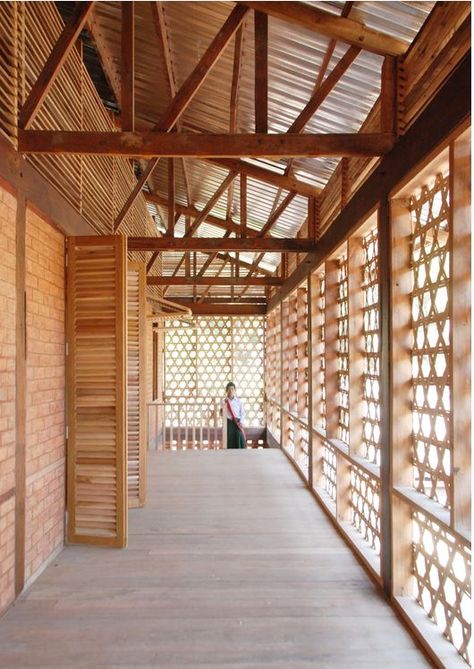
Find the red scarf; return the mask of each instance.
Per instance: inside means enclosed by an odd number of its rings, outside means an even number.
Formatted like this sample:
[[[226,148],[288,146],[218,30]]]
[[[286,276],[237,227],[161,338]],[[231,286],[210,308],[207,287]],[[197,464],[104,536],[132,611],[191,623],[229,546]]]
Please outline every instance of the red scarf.
[[[230,403],[228,398],[224,401],[226,401],[227,408],[231,416],[233,421],[236,425],[242,434],[245,440],[246,440],[246,436],[243,428],[238,422],[234,414]]]

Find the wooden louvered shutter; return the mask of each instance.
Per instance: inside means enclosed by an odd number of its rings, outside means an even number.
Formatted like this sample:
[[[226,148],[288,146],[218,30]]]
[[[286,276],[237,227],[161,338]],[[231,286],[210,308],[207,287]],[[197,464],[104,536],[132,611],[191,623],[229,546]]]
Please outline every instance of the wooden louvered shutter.
[[[67,300],[68,384],[68,456],[68,541],[73,542],[124,547],[127,542],[126,381],[126,240],[120,235],[108,237],[73,237],[68,240]]]
[[[144,506],[146,494],[146,348],[146,273],[144,264],[131,262],[128,263],[127,304],[128,340],[127,377],[128,423],[127,427],[128,493],[128,507]]]

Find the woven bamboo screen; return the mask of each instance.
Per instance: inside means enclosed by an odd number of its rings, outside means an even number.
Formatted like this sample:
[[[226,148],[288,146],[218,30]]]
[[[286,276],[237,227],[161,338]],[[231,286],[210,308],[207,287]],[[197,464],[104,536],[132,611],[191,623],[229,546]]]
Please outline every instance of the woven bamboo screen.
[[[224,398],[226,383],[231,380],[236,384],[238,396],[244,400],[246,415],[245,424],[251,427],[264,426],[263,392],[264,388],[264,362],[265,322],[263,317],[222,317],[196,317],[192,325],[187,327],[173,321],[165,332],[164,357],[164,394],[165,402],[176,401],[185,403],[193,400],[208,401],[210,410],[215,401]]]

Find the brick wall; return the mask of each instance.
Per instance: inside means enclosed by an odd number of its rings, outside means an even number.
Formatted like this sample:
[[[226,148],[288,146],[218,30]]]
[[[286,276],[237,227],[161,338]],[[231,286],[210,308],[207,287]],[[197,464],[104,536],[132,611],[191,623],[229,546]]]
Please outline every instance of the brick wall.
[[[14,495],[15,477],[15,369],[16,343],[16,298],[15,294],[16,276],[16,238],[15,233],[16,211],[16,198],[0,186],[0,613],[14,598],[15,501]]]
[[[52,553],[64,543],[65,460],[65,271],[64,267],[65,249],[64,236],[36,214],[28,210],[26,228],[27,380],[26,449],[26,518],[25,577],[27,581],[37,572]]]

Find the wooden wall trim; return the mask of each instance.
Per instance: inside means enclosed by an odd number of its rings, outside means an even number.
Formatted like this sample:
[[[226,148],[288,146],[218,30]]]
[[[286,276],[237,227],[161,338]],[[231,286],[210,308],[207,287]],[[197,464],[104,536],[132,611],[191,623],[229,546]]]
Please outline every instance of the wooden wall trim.
[[[26,199],[23,190],[18,190],[17,195],[16,228],[16,332],[15,407],[16,437],[15,462],[15,597],[21,593],[25,584],[25,525],[26,489],[26,265],[25,261],[26,241]]]
[[[307,255],[281,288],[277,290],[268,304],[268,312],[272,309],[304,280],[307,274],[318,267],[360,224],[386,195],[402,184],[415,168],[432,156],[434,151],[439,152],[455,130],[470,117],[470,69],[471,61],[470,51],[450,76],[424,111],[395,146],[393,150],[384,157],[316,244],[315,251]]]

